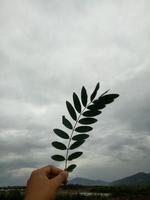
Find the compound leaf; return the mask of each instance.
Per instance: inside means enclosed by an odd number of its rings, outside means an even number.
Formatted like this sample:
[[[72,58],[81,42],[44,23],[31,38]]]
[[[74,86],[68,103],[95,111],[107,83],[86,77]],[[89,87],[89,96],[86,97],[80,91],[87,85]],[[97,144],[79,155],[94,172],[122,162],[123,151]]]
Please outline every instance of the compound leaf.
[[[94,99],[96,95],[98,90],[99,90],[100,85],[99,82],[98,82],[92,94],[91,95],[90,100],[93,101],[93,99]]]
[[[75,110],[71,104],[70,102],[66,101],[66,105],[69,113],[72,118],[76,121],[77,120],[77,116]]]
[[[82,152],[75,152],[76,153],[72,153],[70,156],[69,154],[68,160],[70,161],[79,157],[84,153]]]
[[[72,129],[73,127],[70,121],[68,119],[67,120],[65,116],[62,116],[62,122],[64,125],[65,126],[69,129]]]
[[[94,110],[87,110],[89,111],[85,111],[82,115],[87,117],[91,117],[96,116],[102,113],[100,112],[102,111]]]
[[[79,98],[76,94],[77,93],[73,93],[73,98],[74,106],[78,113],[82,112],[81,111],[81,104]]]
[[[85,140],[81,140],[81,141],[78,140],[72,144],[69,149],[72,150],[79,147],[80,146],[85,142]]]
[[[54,130],[55,134],[64,139],[69,139],[69,135],[65,132],[60,129],[54,129],[53,132]]]
[[[89,136],[88,134],[79,134],[72,137],[73,140],[79,140],[79,141],[87,139]]]
[[[98,121],[96,120],[98,119],[93,118],[83,118],[79,120],[79,123],[82,124],[92,124]]]
[[[92,130],[93,128],[89,126],[80,126],[74,129],[76,130],[74,131],[82,133],[83,132],[88,132]]]
[[[62,118],[62,122],[65,127],[72,130],[70,137],[67,133],[60,129],[54,129],[55,134],[64,139],[69,139],[69,145],[71,143],[70,147],[68,148],[65,144],[56,141],[52,142],[52,147],[53,145],[56,149],[63,150],[67,150],[66,155],[66,159],[64,156],[60,155],[53,155],[51,158],[56,161],[66,161],[65,165],[68,165],[67,164],[67,160],[71,161],[79,157],[84,153],[80,151],[72,153],[68,157],[68,152],[77,148],[82,145],[89,136],[89,134],[85,134],[85,132],[90,132],[93,128],[89,125],[94,123],[98,121],[96,120],[94,116],[101,114],[101,109],[105,108],[106,104],[108,104],[114,101],[114,99],[118,97],[120,95],[116,94],[107,94],[108,90],[103,93],[95,100],[98,91],[100,87],[99,81],[96,85],[94,90],[90,96],[90,106],[88,103],[88,97],[87,92],[85,87],[83,86],[81,90],[81,101],[75,92],[73,94],[73,104],[72,104],[68,101],[66,101],[66,103],[67,109],[72,119],[76,121],[74,127],[72,124],[63,114]],[[66,166],[66,171],[71,172],[77,166],[74,164],[70,164],[72,165]],[[72,135],[74,131],[80,133],[73,136]],[[77,113],[80,113],[79,117],[83,117],[78,119]],[[80,124],[77,128],[76,126],[78,122]],[[84,107],[82,111],[82,106]],[[71,142],[72,140],[75,142]],[[87,109],[89,110],[84,110]]]
[[[88,95],[87,97],[87,92],[84,86],[83,86],[81,90],[81,100],[84,107],[86,107],[87,103]]]
[[[64,144],[60,142],[55,141],[53,143],[52,141],[52,145],[57,149],[64,150],[68,149],[67,148]]]
[[[56,161],[64,161],[65,159],[65,157],[61,155],[53,155],[51,158]]]
[[[72,164],[68,166],[65,170],[66,171],[71,172],[78,166],[76,164]]]

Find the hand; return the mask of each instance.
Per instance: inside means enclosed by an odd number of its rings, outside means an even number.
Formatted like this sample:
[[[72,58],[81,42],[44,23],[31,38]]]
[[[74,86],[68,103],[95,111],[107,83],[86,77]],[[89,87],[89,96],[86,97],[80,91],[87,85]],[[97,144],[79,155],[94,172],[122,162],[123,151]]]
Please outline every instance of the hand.
[[[36,170],[32,172],[31,176],[27,183],[27,186],[25,194],[25,200],[54,200],[56,196],[58,190],[61,185],[67,183],[68,173],[65,171],[60,169],[53,166],[47,166]],[[47,178],[49,177],[53,177],[51,179]]]

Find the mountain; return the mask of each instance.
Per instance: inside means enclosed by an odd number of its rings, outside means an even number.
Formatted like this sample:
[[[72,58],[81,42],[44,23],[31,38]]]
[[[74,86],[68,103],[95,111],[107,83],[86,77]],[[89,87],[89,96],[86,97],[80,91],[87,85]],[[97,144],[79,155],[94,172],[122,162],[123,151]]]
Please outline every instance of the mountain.
[[[111,183],[113,185],[147,185],[149,184],[150,186],[150,173],[138,172],[140,173],[137,173],[133,175],[126,177],[122,179],[117,180]]]
[[[92,186],[103,185],[108,185],[108,182],[107,182],[100,180],[93,180],[85,178],[78,177],[76,178],[75,178],[69,181],[69,184],[78,185]]]
[[[78,177],[73,179],[69,181],[69,184],[77,185],[94,186],[98,186],[115,185],[150,185],[150,173],[138,172],[140,173],[137,173],[133,175],[111,182],[107,182],[102,180],[93,180],[85,178]]]

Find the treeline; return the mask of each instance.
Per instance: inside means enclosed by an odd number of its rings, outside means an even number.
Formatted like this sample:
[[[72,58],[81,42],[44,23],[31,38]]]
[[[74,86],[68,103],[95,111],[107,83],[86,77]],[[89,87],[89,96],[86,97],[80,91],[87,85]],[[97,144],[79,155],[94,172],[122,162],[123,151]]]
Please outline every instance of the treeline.
[[[131,194],[141,194],[150,195],[150,185],[140,186],[142,185],[132,186],[89,186],[73,185],[66,185],[62,187],[62,190],[81,191],[86,191],[96,193],[111,193],[122,194],[126,193]]]
[[[7,190],[3,191],[0,191],[0,200],[23,200],[24,198],[24,194],[25,193],[21,192],[22,191],[17,189],[13,189],[8,191]]]
[[[132,196],[128,195],[128,197],[123,195],[122,196],[118,196],[116,197],[112,195],[110,196],[104,196],[96,195],[94,194],[89,196],[77,193],[78,194],[65,193],[67,194],[59,194],[56,198],[56,200],[150,200],[149,196],[141,195],[136,195]],[[0,192],[0,200],[22,200],[24,199],[24,195],[18,190],[11,190],[13,191],[5,192]]]
[[[121,200],[127,200],[125,199],[132,200],[150,200],[150,186],[138,186],[134,187],[124,186],[96,186],[88,187],[90,186],[70,185],[66,185],[61,188],[60,192],[57,197],[56,200],[116,200],[114,199]],[[24,198],[24,191],[25,187],[23,186],[17,186],[13,187],[7,186],[9,187],[1,187],[0,190],[0,200],[23,200]],[[108,196],[102,196],[99,194],[103,194],[106,193],[111,194]],[[82,194],[82,192],[92,193],[92,195],[90,194],[91,195]]]
[[[143,195],[150,196],[150,186],[97,186],[92,188],[91,187],[90,192],[99,193],[110,193],[115,196],[126,195],[126,194],[131,196],[132,195],[139,195],[137,194]]]
[[[0,190],[12,190],[16,189],[21,190],[25,190],[26,187],[24,186],[0,186]]]

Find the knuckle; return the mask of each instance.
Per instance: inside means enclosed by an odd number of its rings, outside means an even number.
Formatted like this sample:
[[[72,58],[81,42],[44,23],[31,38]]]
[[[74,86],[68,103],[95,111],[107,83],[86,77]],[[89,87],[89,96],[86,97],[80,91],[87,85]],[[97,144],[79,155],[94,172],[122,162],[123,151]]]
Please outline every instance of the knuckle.
[[[48,165],[49,168],[54,168],[54,165]]]

